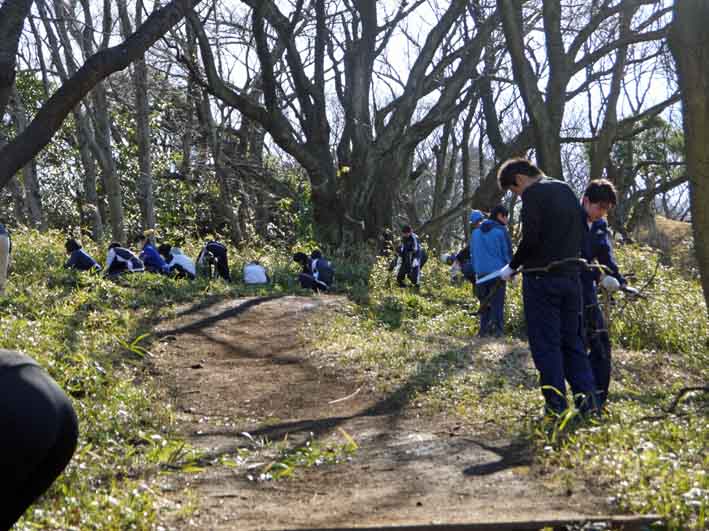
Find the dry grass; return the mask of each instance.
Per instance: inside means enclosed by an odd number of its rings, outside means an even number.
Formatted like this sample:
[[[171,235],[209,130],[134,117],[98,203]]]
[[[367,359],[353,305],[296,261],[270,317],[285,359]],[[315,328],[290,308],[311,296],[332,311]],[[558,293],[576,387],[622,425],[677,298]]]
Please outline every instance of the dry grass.
[[[694,251],[692,228],[690,223],[670,219],[656,215],[654,224],[644,224],[637,228],[634,235],[638,242],[648,245],[659,250],[665,259],[664,261],[667,265],[671,265],[682,271],[692,273],[698,271]]]

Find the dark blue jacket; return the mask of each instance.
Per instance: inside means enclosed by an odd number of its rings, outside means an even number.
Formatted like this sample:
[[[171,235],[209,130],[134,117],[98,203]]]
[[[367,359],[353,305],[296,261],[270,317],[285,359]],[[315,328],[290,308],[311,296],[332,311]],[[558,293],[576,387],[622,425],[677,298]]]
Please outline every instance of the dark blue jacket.
[[[627,284],[620,272],[612,251],[607,222],[603,219],[598,220],[589,225],[584,211],[584,226],[586,230],[583,236],[582,245],[582,251],[581,255],[586,261],[591,262],[595,260],[599,263],[607,267],[612,271],[612,275],[618,280],[621,285]],[[596,269],[582,272],[581,278],[582,282],[584,297],[586,301],[593,300],[591,297],[595,297],[596,285],[600,278],[600,272]]]
[[[73,251],[64,266],[66,268],[75,269],[81,271],[87,271],[91,270],[100,271],[102,267],[92,257],[81,248]]]
[[[509,263],[512,257],[512,246],[510,237],[506,227],[497,221],[488,219],[482,223],[478,229],[473,232],[472,239],[472,253],[475,271],[479,277],[483,276],[500,269]]]
[[[402,259],[402,266],[406,271],[410,270],[413,266],[412,264],[414,259],[418,259],[418,267],[423,267],[423,266],[427,260],[427,256],[421,245],[417,235],[413,233],[407,238],[402,238],[402,242],[398,248],[397,253]]]
[[[170,270],[166,262],[152,244],[146,242],[139,257],[142,261],[146,270],[149,271],[161,273],[166,273]]]

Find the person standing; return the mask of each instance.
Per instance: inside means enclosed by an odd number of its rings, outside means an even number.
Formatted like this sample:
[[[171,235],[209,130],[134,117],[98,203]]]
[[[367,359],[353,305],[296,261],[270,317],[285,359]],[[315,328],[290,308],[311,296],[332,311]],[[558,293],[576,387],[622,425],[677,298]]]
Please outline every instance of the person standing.
[[[4,224],[0,223],[0,296],[4,296],[7,279],[7,275],[9,264],[12,245],[10,235]]]
[[[421,245],[418,237],[412,230],[410,226],[406,225],[402,227],[402,234],[401,243],[397,249],[397,254],[400,258],[401,263],[397,275],[397,283],[399,287],[406,287],[405,278],[409,279],[415,289],[419,288],[421,269],[427,260],[427,256]]]
[[[472,235],[473,254],[475,262],[474,267],[478,279],[502,268],[512,260],[512,246],[510,237],[506,227],[508,221],[509,211],[502,205],[498,205],[492,209],[489,216]],[[480,302],[480,337],[491,336],[502,336],[504,329],[504,308],[506,289],[506,283],[498,279],[494,279],[483,283],[476,283],[476,294]]]
[[[469,217],[470,227],[470,237],[468,241],[468,245],[469,259],[467,265],[467,269],[464,269],[464,274],[468,277],[472,277],[473,290],[475,294],[476,286],[475,276],[476,278],[475,262],[473,244],[473,236],[482,223],[485,219],[485,215],[479,210],[472,210]]]
[[[639,293],[635,288],[628,287],[625,279],[621,274],[612,252],[607,223],[605,217],[610,209],[616,204],[616,191],[610,180],[598,179],[590,182],[584,192],[582,200],[585,229],[581,256],[589,263],[595,261],[607,268],[619,287],[632,294]],[[592,370],[597,387],[596,396],[599,407],[603,406],[607,400],[611,374],[611,346],[607,325],[598,302],[598,289],[602,275],[598,269],[588,269],[581,274],[584,309],[585,338]]]
[[[522,198],[522,239],[510,263],[499,270],[502,280],[509,280],[518,268],[522,268],[524,313],[531,353],[539,375],[547,412],[559,415],[568,408],[565,380],[569,382],[578,407],[583,413],[596,410],[594,394],[595,386],[593,374],[584,348],[582,336],[582,297],[580,281],[579,260],[583,237],[582,212],[580,204],[571,188],[564,182],[547,178],[539,168],[526,159],[514,158],[503,163],[497,172],[498,184],[502,191],[509,190]]]

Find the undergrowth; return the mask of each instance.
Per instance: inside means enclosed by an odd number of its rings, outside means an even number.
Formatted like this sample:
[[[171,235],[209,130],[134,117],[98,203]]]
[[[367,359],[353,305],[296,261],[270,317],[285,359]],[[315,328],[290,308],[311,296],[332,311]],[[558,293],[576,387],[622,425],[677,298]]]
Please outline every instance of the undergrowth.
[[[631,301],[617,295],[610,308],[610,328],[615,351],[613,384],[606,417],[588,424],[570,423],[562,430],[544,430],[541,416],[543,404],[536,373],[526,344],[520,282],[508,285],[505,318],[507,340],[478,339],[477,301],[469,284],[452,285],[445,266],[430,260],[419,292],[398,288],[383,258],[372,265],[366,296],[354,292],[347,310],[332,317],[327,329],[318,332],[319,355],[347,365],[362,376],[370,379],[400,407],[420,407],[431,413],[455,414],[480,430],[492,431],[523,439],[535,448],[539,466],[562,479],[585,479],[620,510],[663,515],[668,529],[704,529],[709,501],[709,438],[707,393],[688,393],[672,412],[667,412],[671,403],[684,386],[705,386],[709,378],[709,323],[699,281],[680,274],[667,266],[649,249],[627,245],[617,251],[621,269],[646,298]]]

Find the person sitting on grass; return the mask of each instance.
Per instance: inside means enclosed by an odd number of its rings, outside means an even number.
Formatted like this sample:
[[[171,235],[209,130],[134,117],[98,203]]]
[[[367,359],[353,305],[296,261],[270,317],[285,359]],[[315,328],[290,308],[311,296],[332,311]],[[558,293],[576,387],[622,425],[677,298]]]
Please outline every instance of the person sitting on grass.
[[[178,278],[186,278],[193,281],[196,277],[196,267],[194,262],[188,257],[182,253],[181,249],[167,244],[163,244],[158,247],[158,251],[165,261],[168,268],[168,273]]]
[[[84,250],[80,242],[73,238],[69,238],[65,243],[65,249],[69,257],[67,261],[64,265],[64,269],[73,269],[79,271],[84,271],[99,272],[102,268],[100,264]]]
[[[121,246],[120,243],[114,242],[109,245],[108,253],[106,259],[106,267],[105,274],[109,277],[115,277],[127,273],[143,272],[145,270],[143,262],[133,253],[128,249]]]
[[[143,263],[146,271],[161,274],[166,274],[170,271],[167,264],[150,240],[149,235],[152,235],[153,231],[149,230],[144,233],[139,234],[136,240],[141,246],[142,250],[139,256]]]

